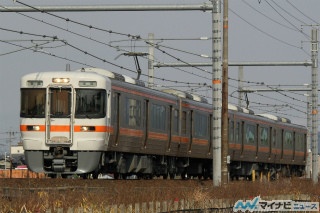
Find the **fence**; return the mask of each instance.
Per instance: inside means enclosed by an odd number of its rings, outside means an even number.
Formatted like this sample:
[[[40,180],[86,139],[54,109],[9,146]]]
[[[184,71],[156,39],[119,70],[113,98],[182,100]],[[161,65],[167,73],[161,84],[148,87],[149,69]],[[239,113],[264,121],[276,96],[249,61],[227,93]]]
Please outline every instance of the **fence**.
[[[0,170],[0,178],[45,178],[45,175],[41,173],[37,173],[30,171],[27,169],[7,169],[5,170]]]
[[[224,200],[212,200],[204,201],[200,203],[196,201],[191,201],[181,200],[179,201],[174,201],[152,202],[147,202],[131,204],[126,205],[122,204],[118,205],[109,205],[105,207],[101,207],[98,209],[95,207],[81,207],[75,208],[71,207],[66,209],[64,208],[60,208],[48,209],[44,211],[47,213],[75,213],[73,212],[82,213],[94,213],[98,212],[109,213],[166,213],[170,212],[175,213],[221,213],[231,213],[234,203],[229,203]],[[24,212],[28,212],[26,208]]]
[[[53,204],[49,202],[44,202],[41,208],[41,212],[52,213],[96,213],[100,212],[117,213],[162,213],[166,212],[179,213],[226,213],[233,212],[233,208],[237,200],[227,199],[219,199],[197,200],[193,198],[189,200],[178,200],[145,202],[130,204],[105,204],[98,206],[89,202],[82,203],[79,207],[62,207],[63,204],[59,203]],[[9,200],[14,200],[18,201],[20,197],[32,197],[32,195],[38,195],[39,198],[45,200],[46,195],[51,195],[55,196],[59,194],[66,194],[67,191],[77,191],[78,194],[86,194],[90,192],[97,192],[101,191],[101,187],[89,187],[85,188],[69,187],[60,187],[38,188],[22,188],[4,187],[0,189],[0,194]],[[307,202],[311,199],[309,195],[299,194],[288,195],[268,196],[262,198],[265,200],[289,200]],[[30,212],[30,210],[23,206],[20,212]]]

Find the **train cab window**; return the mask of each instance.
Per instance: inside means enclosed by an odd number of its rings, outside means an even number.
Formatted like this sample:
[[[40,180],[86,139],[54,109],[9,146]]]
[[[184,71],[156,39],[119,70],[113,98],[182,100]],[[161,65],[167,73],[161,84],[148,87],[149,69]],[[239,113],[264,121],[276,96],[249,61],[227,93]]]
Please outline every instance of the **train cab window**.
[[[155,104],[151,104],[151,108],[150,112],[151,116],[151,127],[155,129],[162,130],[166,130],[166,108],[164,106]]]
[[[260,144],[263,145],[268,145],[269,143],[269,139],[268,135],[269,137],[269,132],[268,128],[262,127],[260,130]]]
[[[140,127],[141,125],[141,101],[133,99],[127,98],[126,103],[126,123],[130,126],[135,126]]]
[[[26,117],[30,118],[31,117],[40,118],[44,118],[45,114],[45,110],[46,90],[44,89],[21,89],[21,100],[20,117]]]
[[[256,133],[256,127],[253,125],[247,124],[245,130],[245,139],[246,143],[252,144],[255,143]]]
[[[194,126],[195,136],[198,137],[203,137],[207,136],[208,132],[208,116],[199,113],[195,113],[194,122]]]
[[[106,113],[106,91],[101,89],[76,89],[76,100],[75,117],[78,118],[101,118],[105,117]]]

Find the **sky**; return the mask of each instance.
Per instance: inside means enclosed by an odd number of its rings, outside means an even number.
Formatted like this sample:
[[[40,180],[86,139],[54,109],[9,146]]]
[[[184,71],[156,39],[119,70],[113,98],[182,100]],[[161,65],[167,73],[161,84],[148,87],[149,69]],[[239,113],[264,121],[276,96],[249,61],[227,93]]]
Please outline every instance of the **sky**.
[[[0,125],[0,150],[8,150],[9,136],[8,132],[15,132],[11,140],[13,144],[19,141],[20,78],[27,73],[49,71],[65,71],[69,63],[72,71],[84,67],[97,67],[133,77],[137,76],[134,59],[123,54],[130,52],[148,52],[147,38],[149,33],[154,33],[155,41],[158,45],[154,52],[155,63],[210,63],[212,52],[212,12],[197,11],[119,12],[99,12],[21,13],[0,13]],[[312,27],[318,28],[320,21],[320,0],[229,0],[229,62],[300,62],[310,60],[310,34]],[[288,118],[294,123],[307,126],[307,101],[306,92],[260,92],[247,94],[249,108],[256,113],[267,113]],[[311,67],[275,66],[267,67],[244,67],[244,86],[251,88],[270,88],[305,88],[304,84],[311,84]],[[155,82],[158,86],[170,87],[204,96],[210,101],[212,97],[211,93],[212,67],[188,67],[168,68],[155,68]],[[67,0],[68,5],[149,5],[154,4],[179,5],[210,4],[210,1],[188,0],[164,0],[160,1],[150,0],[116,0],[105,1],[99,0]],[[64,0],[46,1],[21,0],[15,2],[8,0],[0,0],[0,7],[23,6],[42,6],[46,5],[57,6],[67,5]],[[229,66],[229,103],[238,105],[238,67]],[[139,57],[139,64],[142,71],[141,79],[147,82],[148,66],[146,57]],[[203,36],[210,39],[202,41]],[[138,35],[142,39],[135,39]],[[53,40],[54,35],[57,39]]]

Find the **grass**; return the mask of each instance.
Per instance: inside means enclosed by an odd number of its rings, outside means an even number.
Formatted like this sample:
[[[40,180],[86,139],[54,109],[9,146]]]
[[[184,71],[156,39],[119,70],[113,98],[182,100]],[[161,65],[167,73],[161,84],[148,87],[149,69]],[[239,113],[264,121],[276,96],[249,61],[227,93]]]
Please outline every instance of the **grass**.
[[[223,186],[213,187],[213,182],[209,180],[206,181],[196,180],[93,180],[54,179],[1,179],[0,186],[2,193],[0,200],[0,212],[44,212],[48,209],[55,210],[53,209],[83,208],[84,211],[91,209],[98,211],[104,209],[107,205],[124,204],[130,204],[146,202],[188,200],[192,199],[197,204],[201,206],[203,201],[211,199],[227,199],[236,201],[240,199],[250,199],[259,195],[262,197],[280,195],[292,195],[298,197],[302,194],[308,195],[313,202],[320,202],[320,184],[313,184],[311,180],[303,179],[289,179],[266,182],[254,181],[256,182],[240,181],[231,182]]]

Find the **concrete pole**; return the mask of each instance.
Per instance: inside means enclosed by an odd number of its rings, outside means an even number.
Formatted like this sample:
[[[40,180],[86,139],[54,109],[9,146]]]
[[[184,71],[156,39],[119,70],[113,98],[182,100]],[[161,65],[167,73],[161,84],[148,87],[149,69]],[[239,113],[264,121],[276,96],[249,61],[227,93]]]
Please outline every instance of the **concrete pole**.
[[[221,95],[222,88],[221,84],[222,80],[221,79],[222,75],[221,66],[221,30],[220,26],[221,20],[221,0],[212,0],[213,7],[212,12],[212,73],[212,114],[213,112],[212,121],[212,140],[213,170],[213,186],[220,186],[221,182],[221,119],[222,93]]]
[[[306,151],[307,149],[306,164],[306,176],[307,178],[311,178],[312,168],[312,160],[311,143],[311,123],[311,98],[310,93],[309,91],[307,95],[306,93],[307,99],[307,135],[306,141],[307,139],[307,144]]]
[[[318,74],[317,70],[318,64],[318,29],[312,29],[311,34],[311,44],[312,66],[312,108],[311,112],[312,122],[312,135],[311,133],[312,139],[312,179],[314,184],[318,184],[318,129]]]
[[[153,88],[154,86],[154,65],[153,67],[154,61],[154,35],[153,33],[149,33],[148,36],[148,43],[153,45],[149,45],[148,63],[148,86],[149,88]]]

